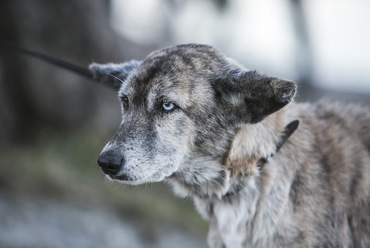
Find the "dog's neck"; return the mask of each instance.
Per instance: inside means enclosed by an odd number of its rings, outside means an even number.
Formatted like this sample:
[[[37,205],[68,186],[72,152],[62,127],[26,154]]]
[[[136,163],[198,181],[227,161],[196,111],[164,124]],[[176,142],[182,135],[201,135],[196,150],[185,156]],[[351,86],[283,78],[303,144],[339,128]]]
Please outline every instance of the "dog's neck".
[[[191,165],[185,168],[183,172],[176,173],[168,180],[173,186],[175,193],[180,196],[194,196],[208,199],[229,197],[235,194],[247,185],[254,182],[254,178],[259,175],[261,168],[267,161],[280,147],[291,133],[285,137],[287,124],[288,120],[285,119],[285,110],[283,109],[269,116],[259,123],[255,124],[247,124],[239,127],[223,160],[217,160],[213,158],[203,158],[192,161]],[[203,171],[192,176],[192,171],[198,172]]]
[[[257,175],[259,169],[257,165],[261,160],[261,158],[268,158],[275,153],[277,144],[284,130],[286,123],[284,116],[285,112],[283,109],[263,119],[265,120],[255,124],[247,124],[240,127],[235,136],[232,142],[228,153],[225,159],[225,166],[231,173],[231,177],[243,175],[250,176]]]

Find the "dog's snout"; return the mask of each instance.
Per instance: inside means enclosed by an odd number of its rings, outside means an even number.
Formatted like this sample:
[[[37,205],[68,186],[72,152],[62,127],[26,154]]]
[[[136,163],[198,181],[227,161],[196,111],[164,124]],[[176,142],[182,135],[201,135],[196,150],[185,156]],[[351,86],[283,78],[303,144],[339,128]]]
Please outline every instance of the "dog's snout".
[[[124,161],[123,157],[115,153],[114,151],[109,150],[101,153],[98,159],[98,164],[104,173],[109,175],[113,177],[118,174],[118,173],[123,165]]]

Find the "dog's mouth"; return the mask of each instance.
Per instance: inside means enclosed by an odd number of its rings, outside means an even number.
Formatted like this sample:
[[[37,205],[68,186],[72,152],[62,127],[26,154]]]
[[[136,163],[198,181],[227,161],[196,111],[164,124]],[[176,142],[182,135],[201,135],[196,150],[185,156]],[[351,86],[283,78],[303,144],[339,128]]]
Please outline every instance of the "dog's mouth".
[[[122,184],[131,185],[138,185],[146,183],[146,181],[142,180],[136,180],[125,175],[110,175],[105,173],[105,176],[111,181],[118,182]]]
[[[103,168],[101,168],[101,170],[108,179],[112,181],[118,181],[127,184],[137,181],[135,179],[125,174],[121,174],[113,173],[110,171]]]
[[[126,175],[112,175],[106,174],[106,176],[113,180],[121,181],[126,182],[130,182],[135,181],[135,180],[131,178]]]
[[[172,176],[172,174],[170,175],[164,175],[163,173],[159,172],[153,174],[152,176],[144,178],[135,178],[128,176],[130,175],[122,174],[112,174],[103,170],[102,170],[105,175],[109,180],[118,182],[123,184],[132,185],[138,185],[148,183],[153,183],[163,181],[164,179]]]

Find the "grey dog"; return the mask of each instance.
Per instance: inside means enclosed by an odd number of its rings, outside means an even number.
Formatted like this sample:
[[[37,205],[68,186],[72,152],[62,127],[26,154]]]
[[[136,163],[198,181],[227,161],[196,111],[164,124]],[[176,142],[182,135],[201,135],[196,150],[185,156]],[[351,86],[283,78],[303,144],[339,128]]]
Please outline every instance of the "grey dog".
[[[178,195],[191,197],[201,215],[210,222],[208,241],[210,247],[248,247],[275,248],[298,247],[370,247],[370,110],[356,105],[346,105],[322,101],[315,104],[300,104],[292,102],[296,92],[296,83],[263,75],[255,71],[247,70],[212,47],[206,45],[188,44],[168,48],[150,53],[145,60],[118,64],[93,64],[86,70],[67,64],[56,59],[45,59],[109,86],[117,90],[122,106],[122,121],[119,129],[103,150],[98,160],[100,167],[109,179],[134,185],[152,182],[167,181]],[[33,56],[32,52],[20,50]]]
[[[109,179],[132,185],[154,182],[165,181],[171,184],[177,196],[191,196],[201,215],[210,222],[208,241],[210,247],[370,247],[370,110],[358,106],[324,102],[313,104],[299,104],[292,102],[296,92],[296,83],[264,75],[244,68],[212,47],[207,45],[187,44],[151,52],[144,61],[133,61],[121,64],[92,64],[89,68],[96,81],[116,87],[122,106],[122,122],[117,132],[105,147],[97,162]]]

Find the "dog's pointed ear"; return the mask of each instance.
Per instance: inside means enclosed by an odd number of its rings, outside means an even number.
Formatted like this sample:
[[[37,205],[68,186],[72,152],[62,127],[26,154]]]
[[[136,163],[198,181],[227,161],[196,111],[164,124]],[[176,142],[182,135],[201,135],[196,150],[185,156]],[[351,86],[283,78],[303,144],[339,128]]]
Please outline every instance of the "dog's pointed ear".
[[[294,82],[288,81],[273,77],[266,76],[255,71],[244,70],[238,69],[234,69],[225,74],[218,77],[217,78],[214,83],[215,88],[226,102],[226,103],[231,109],[232,114],[237,118],[237,121],[245,123],[257,123],[269,115],[280,109],[293,100],[296,92],[296,85]]]
[[[93,79],[97,81],[102,84],[112,88],[117,91],[120,89],[122,83],[126,80],[129,75],[135,71],[141,62],[134,60],[128,62],[117,64],[111,63],[105,64],[101,64],[93,63],[89,65],[89,69],[93,75]]]

